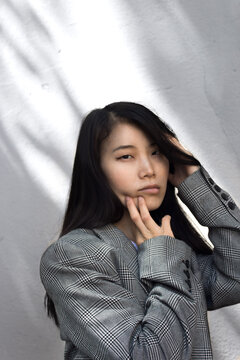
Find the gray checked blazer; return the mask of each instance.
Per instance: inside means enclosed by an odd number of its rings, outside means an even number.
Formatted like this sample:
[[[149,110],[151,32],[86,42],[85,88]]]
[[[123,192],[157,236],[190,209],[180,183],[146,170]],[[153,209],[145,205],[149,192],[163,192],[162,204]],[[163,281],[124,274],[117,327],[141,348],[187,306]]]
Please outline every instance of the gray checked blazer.
[[[143,360],[184,360],[193,359],[197,360],[212,359],[212,354],[207,316],[207,310],[212,310],[240,302],[240,211],[228,193],[222,190],[212,179],[204,168],[201,168],[185,179],[178,187],[178,196],[185,203],[201,224],[209,228],[209,237],[215,248],[211,255],[198,255],[182,240],[162,235],[147,240],[136,249],[132,243],[118,228],[111,224],[93,230],[77,229],[70,232],[48,247],[41,259],[40,272],[42,282],[47,292],[54,302],[60,323],[60,336],[65,342],[65,360],[85,360],[89,359],[104,360],[126,359]]]

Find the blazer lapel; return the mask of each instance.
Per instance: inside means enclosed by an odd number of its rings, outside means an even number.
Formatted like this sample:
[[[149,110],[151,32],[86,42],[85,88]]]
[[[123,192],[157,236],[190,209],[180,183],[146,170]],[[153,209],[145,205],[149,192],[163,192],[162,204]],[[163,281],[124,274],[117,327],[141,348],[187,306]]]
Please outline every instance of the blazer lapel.
[[[112,224],[108,224],[100,228],[96,228],[92,230],[105,242],[108,243],[118,250],[119,256],[123,258],[125,263],[129,269],[135,276],[139,278],[138,267],[137,251],[133,244],[131,240],[126,237],[124,233]]]
[[[139,273],[138,260],[137,251],[131,240],[127,238],[125,234],[122,231],[112,224],[108,224],[103,227],[93,229],[97,236],[114,247],[118,253],[118,257],[121,262],[119,269],[120,274],[122,279],[125,279],[129,286],[131,281],[129,275],[129,271],[131,272],[138,284],[141,288],[145,295],[151,290],[153,285],[150,281],[146,280],[140,280]]]

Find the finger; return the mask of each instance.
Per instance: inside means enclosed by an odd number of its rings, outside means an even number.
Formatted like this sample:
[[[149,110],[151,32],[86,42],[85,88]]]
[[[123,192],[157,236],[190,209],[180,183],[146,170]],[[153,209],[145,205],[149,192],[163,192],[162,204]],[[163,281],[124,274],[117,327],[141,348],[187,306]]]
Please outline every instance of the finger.
[[[170,215],[165,215],[162,219],[162,227],[164,225],[165,226],[170,225],[171,217]]]
[[[158,226],[155,222],[151,216],[146,204],[145,199],[142,196],[138,197],[139,208],[141,217],[141,218],[144,224],[149,231],[154,231]]]
[[[161,227],[162,227],[164,234],[169,236],[174,237],[173,231],[172,230],[170,220],[171,222],[171,216],[169,215],[165,215],[162,219],[162,223]]]
[[[137,209],[135,204],[132,198],[128,197],[126,197],[126,203],[130,216],[132,220],[135,224],[143,236],[147,235],[146,234],[147,229],[142,220],[139,212]]]

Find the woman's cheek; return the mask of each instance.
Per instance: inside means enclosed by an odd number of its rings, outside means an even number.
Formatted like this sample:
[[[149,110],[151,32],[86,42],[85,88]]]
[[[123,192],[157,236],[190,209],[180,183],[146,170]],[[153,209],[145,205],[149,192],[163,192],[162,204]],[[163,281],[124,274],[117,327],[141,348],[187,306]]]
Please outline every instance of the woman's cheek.
[[[135,206],[138,208],[138,201],[136,196],[135,198],[131,192],[123,192],[125,193],[117,194],[117,195],[122,204],[126,207],[126,196],[127,196],[131,197],[134,201]]]

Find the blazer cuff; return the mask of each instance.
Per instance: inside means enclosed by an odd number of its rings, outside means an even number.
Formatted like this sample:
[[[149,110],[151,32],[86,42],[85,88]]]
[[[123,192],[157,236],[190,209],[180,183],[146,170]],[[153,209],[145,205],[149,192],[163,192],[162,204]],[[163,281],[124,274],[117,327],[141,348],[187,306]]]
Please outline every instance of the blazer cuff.
[[[186,178],[177,188],[179,197],[188,207],[190,209],[201,225],[206,226],[215,226],[220,227],[226,225],[226,217],[228,225],[236,226],[236,219],[239,224],[240,218],[240,211],[233,199],[231,198],[230,194],[220,188],[211,177],[202,165],[198,170]]]
[[[141,279],[149,280],[153,282],[172,287],[180,291],[191,292],[191,283],[190,279],[191,275],[191,265],[192,249],[183,241],[166,235],[162,235],[147,240],[139,246],[138,257],[140,276]]]

